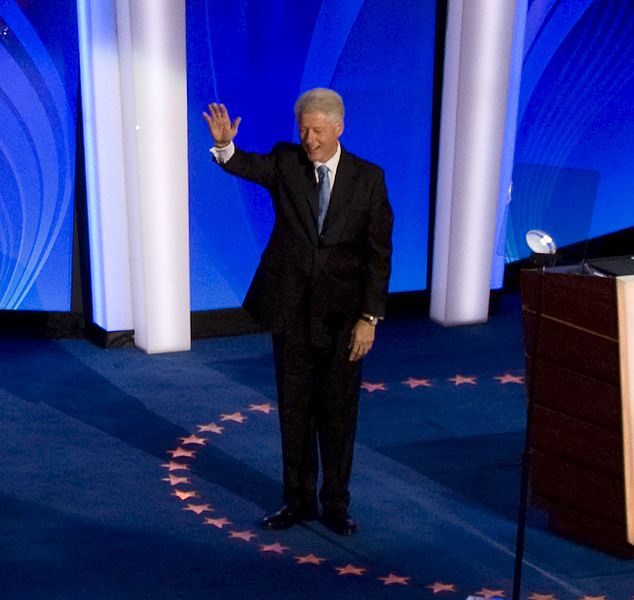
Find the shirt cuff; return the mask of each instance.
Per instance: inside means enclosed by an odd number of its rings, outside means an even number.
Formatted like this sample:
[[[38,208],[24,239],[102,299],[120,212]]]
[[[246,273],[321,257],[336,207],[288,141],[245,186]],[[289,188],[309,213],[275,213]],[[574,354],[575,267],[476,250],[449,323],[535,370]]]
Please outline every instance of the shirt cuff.
[[[231,159],[235,152],[235,146],[232,140],[228,145],[221,148],[218,148],[214,146],[210,148],[210,152],[218,163],[223,164],[227,162]]]

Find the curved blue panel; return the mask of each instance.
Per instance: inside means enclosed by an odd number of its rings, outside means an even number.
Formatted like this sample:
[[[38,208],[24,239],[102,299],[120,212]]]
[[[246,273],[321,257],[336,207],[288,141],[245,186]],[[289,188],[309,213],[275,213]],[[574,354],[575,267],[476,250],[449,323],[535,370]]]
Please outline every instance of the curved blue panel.
[[[366,0],[350,33],[337,65],[331,84],[346,99],[347,119],[343,142],[351,151],[385,168],[388,191],[395,211],[393,269],[390,285],[391,292],[421,290],[426,287],[426,270],[428,229],[433,65],[435,20],[435,2],[404,0],[394,6],[379,0]],[[327,37],[322,43],[328,45]]]
[[[514,260],[529,255],[523,236],[528,229],[538,228],[550,231],[560,247],[634,225],[634,174],[631,168],[634,157],[634,147],[631,142],[634,132],[634,44],[634,4],[625,2],[603,2],[599,0],[570,1],[562,2],[532,2],[529,12],[514,173],[514,183],[507,239],[507,260]]]
[[[289,0],[239,0],[225,4],[206,0],[187,3],[189,130],[192,309],[204,310],[239,306],[272,226],[272,212],[267,192],[230,177],[211,164],[208,149],[212,142],[201,114],[209,101],[225,102],[232,115],[244,117],[236,143],[249,150],[268,151],[276,141],[296,139],[293,106],[296,98],[303,90],[317,86],[333,87],[342,94],[346,103],[346,126],[342,141],[347,149],[381,165],[385,169],[390,197],[396,213],[394,271],[391,283],[392,292],[425,288],[434,37],[435,1],[404,0],[396,6],[377,0],[306,0],[300,3]]]
[[[70,310],[72,236],[72,207],[75,153],[75,123],[78,63],[75,7],[73,3],[47,4],[0,0],[0,121],[2,128],[0,139],[0,181],[2,192],[0,207],[0,308],[60,311]]]

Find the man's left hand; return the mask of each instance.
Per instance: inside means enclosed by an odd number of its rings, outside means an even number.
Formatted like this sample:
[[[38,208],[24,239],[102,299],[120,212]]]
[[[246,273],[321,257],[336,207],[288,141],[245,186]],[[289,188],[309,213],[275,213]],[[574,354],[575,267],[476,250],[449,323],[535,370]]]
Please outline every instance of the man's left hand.
[[[352,329],[350,342],[348,348],[351,350],[349,358],[350,361],[358,361],[368,354],[372,347],[375,337],[375,327],[366,321],[361,319],[360,318]]]

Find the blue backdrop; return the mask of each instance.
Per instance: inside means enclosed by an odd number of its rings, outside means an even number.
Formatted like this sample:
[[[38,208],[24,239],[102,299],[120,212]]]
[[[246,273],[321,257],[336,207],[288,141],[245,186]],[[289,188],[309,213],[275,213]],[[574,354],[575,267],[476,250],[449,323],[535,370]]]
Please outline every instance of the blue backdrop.
[[[303,0],[238,0],[222,2],[198,0],[187,4],[190,143],[191,264],[192,308],[198,310],[239,306],[272,226],[272,212],[267,193],[253,185],[231,178],[211,163],[208,151],[212,139],[200,114],[211,101],[225,102],[232,115],[244,117],[236,142],[245,149],[268,152],[276,141],[297,139],[292,104],[300,92],[315,86],[332,87],[343,95],[346,106],[345,130],[341,142],[348,150],[384,167],[390,198],[395,211],[393,291],[424,289],[426,276],[435,13],[434,0]]]
[[[69,311],[70,301],[75,155],[75,124],[78,82],[78,57],[75,2],[32,2],[28,0],[0,0],[0,298],[0,309],[41,309],[53,311]]]
[[[349,150],[384,166],[395,215],[393,291],[423,289],[426,281],[426,261],[435,3],[431,0],[306,0],[300,3],[289,0],[192,0],[187,5],[189,87],[192,308],[199,310],[239,306],[273,221],[267,193],[224,174],[209,159],[210,139],[201,115],[208,101],[221,100],[243,119],[238,141],[245,148],[267,152],[277,140],[296,139],[292,107],[298,93],[316,85],[337,88],[347,103],[346,130],[341,140]],[[634,4],[596,0],[534,0],[529,3],[513,185],[506,245],[507,261],[528,255],[523,236],[530,227],[548,229],[562,246],[634,225],[634,82]],[[73,193],[78,60],[75,1],[0,0],[0,309],[70,310]]]
[[[602,235],[634,225],[634,55],[634,3],[623,1],[606,2],[602,0],[533,0],[529,6],[513,184],[513,192],[507,234],[507,260],[515,260],[529,254],[523,235],[532,227],[548,230],[560,246]]]

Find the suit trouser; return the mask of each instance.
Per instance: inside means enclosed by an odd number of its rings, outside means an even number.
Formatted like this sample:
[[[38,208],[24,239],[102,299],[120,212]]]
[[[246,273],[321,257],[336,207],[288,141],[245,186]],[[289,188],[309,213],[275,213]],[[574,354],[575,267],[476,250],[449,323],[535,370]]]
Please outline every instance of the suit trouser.
[[[322,484],[319,495],[324,512],[332,514],[345,514],[350,501],[349,482],[351,472],[361,377],[361,363],[348,360],[351,325],[347,323],[326,337],[328,344],[317,347],[312,343],[306,327],[298,326],[286,332],[273,334],[273,343],[278,393],[278,403],[282,444],[284,499],[287,505],[311,508],[316,506],[319,456],[322,468]]]

